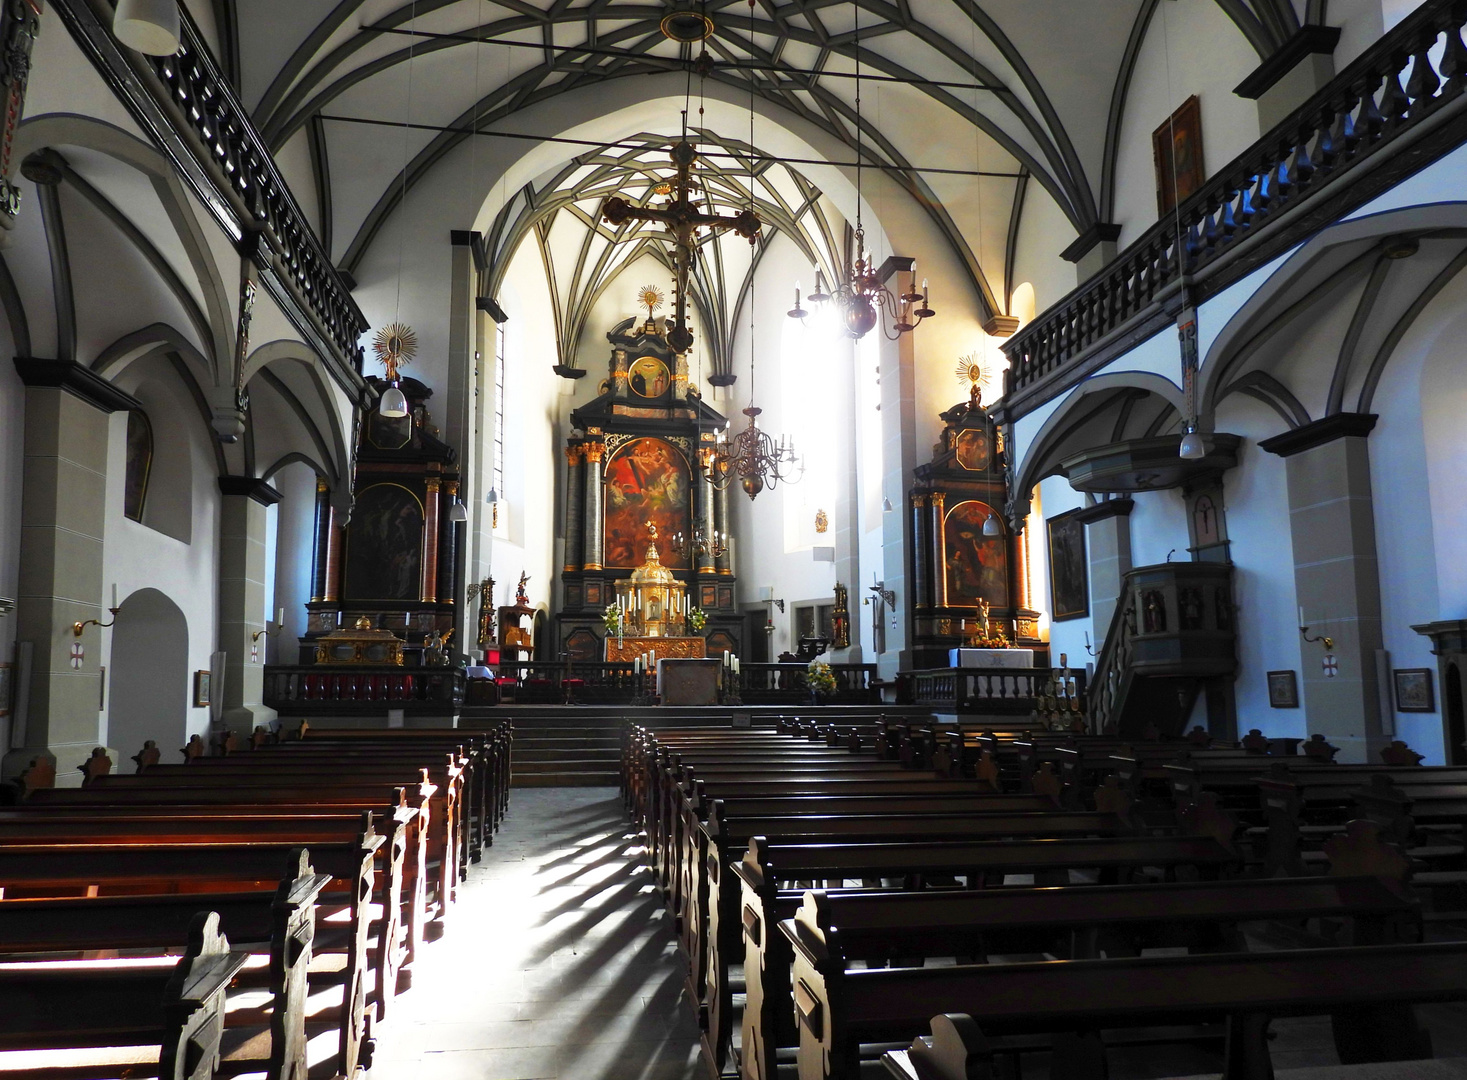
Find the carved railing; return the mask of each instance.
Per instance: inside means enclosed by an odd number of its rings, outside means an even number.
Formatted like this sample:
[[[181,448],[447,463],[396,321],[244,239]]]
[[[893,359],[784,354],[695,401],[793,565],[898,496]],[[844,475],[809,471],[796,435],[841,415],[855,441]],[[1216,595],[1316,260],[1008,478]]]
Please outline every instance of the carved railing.
[[[193,184],[203,203],[230,232],[244,255],[252,256],[266,275],[283,285],[290,298],[277,297],[287,309],[293,305],[337,360],[360,376],[363,357],[357,341],[368,324],[290,191],[242,103],[215,63],[191,18],[183,11],[180,49],[169,57],[146,56],[121,47],[109,31],[110,12],[101,13],[91,0],[54,0],[54,6],[77,41],[129,108],[179,166],[184,179]]]
[[[1467,83],[1467,48],[1461,38],[1467,7],[1453,0],[1428,0],[1288,117],[1190,196],[1176,214],[1168,213],[1093,278],[1060,300],[1002,345],[1012,365],[1006,375],[1006,396],[1011,406],[1105,340],[1156,309],[1160,300],[1178,295],[1181,276],[1197,277],[1196,300],[1211,296],[1275,253],[1262,240],[1266,234],[1280,250],[1295,241],[1268,226],[1288,216],[1349,173],[1363,174],[1404,149],[1403,135],[1418,134],[1458,99]],[[1225,274],[1207,275],[1208,266],[1257,237],[1256,250]],[[1383,188],[1352,184],[1327,219],[1333,219]],[[1452,148],[1457,140],[1449,139],[1436,152]],[[1409,162],[1413,170],[1426,161]]]
[[[1125,588],[1116,606],[1100,652],[1097,656],[1090,690],[1088,716],[1090,731],[1095,734],[1110,730],[1123,696],[1123,682],[1131,667],[1137,624],[1137,599],[1135,589]]]
[[[1032,715],[1056,673],[1049,668],[943,668],[912,671],[907,674],[913,704],[931,708],[935,711],[1009,716]],[[1084,672],[1072,672],[1077,694],[1084,697]]]
[[[446,668],[413,668],[388,665],[270,665],[265,668],[262,702],[268,707],[290,715],[384,715],[388,709],[400,708],[409,713],[457,708],[463,702],[465,679],[463,671]]]
[[[746,705],[800,703],[809,701],[808,666],[803,663],[742,663],[738,679],[739,693]],[[879,677],[876,664],[830,664],[836,683],[835,692],[827,697],[831,704],[860,704],[875,703],[880,700],[878,689],[873,685]]]

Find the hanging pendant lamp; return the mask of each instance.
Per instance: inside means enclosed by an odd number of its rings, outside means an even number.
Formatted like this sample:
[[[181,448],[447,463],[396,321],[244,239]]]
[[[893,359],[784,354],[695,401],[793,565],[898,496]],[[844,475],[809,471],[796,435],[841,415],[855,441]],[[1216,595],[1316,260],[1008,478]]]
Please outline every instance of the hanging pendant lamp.
[[[177,0],[119,0],[114,14],[113,29],[115,36],[126,46],[144,54],[156,56],[171,56],[178,52],[181,35],[181,23]]]

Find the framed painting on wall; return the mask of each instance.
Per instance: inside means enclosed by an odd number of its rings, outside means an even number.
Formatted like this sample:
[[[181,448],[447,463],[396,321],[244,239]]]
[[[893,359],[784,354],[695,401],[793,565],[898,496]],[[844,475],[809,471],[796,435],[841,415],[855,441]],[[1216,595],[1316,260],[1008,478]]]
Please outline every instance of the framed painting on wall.
[[[1173,114],[1154,131],[1152,136],[1159,216],[1164,216],[1200,188],[1207,178],[1204,163],[1199,99],[1193,94]]]
[[[1052,608],[1051,617],[1055,622],[1088,616],[1088,578],[1085,543],[1085,526],[1077,516],[1077,510],[1048,519],[1048,531]]]
[[[1297,673],[1293,670],[1267,671],[1267,680],[1269,703],[1272,708],[1299,708]]]
[[[1424,712],[1428,713],[1436,711],[1435,707],[1432,676],[1432,670],[1428,668],[1417,669],[1394,669],[1396,704],[1397,710],[1403,712]]]
[[[193,707],[204,707],[210,705],[211,674],[210,670],[197,670],[194,674],[193,699]]]

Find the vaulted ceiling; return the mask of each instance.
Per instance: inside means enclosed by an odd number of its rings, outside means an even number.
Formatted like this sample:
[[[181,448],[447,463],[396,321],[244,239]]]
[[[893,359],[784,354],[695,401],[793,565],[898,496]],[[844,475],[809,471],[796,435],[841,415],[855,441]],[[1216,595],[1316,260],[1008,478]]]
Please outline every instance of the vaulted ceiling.
[[[1161,0],[708,0],[700,5],[607,0],[210,0],[224,67],[232,73],[259,126],[278,151],[307,147],[328,245],[345,270],[354,270],[382,226],[409,193],[470,131],[493,132],[527,111],[543,118],[554,99],[614,80],[688,71],[702,46],[674,43],[659,30],[664,16],[680,7],[701,11],[714,21],[707,82],[759,99],[765,111],[817,128],[894,175],[943,231],[987,307],[994,310],[1026,176],[1043,185],[1078,232],[1110,217],[1122,104],[1141,42]],[[1267,56],[1307,18],[1322,15],[1321,0],[1214,0],[1261,56]],[[856,132],[856,60],[862,69],[860,133]],[[704,87],[697,74],[686,79],[694,99]],[[588,148],[567,144],[566,163]],[[974,170],[991,174],[974,184]]]

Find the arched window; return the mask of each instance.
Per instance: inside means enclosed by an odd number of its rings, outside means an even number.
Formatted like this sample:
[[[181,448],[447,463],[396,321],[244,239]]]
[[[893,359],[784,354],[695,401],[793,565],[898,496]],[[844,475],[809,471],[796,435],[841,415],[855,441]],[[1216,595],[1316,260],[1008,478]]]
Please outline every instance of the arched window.
[[[785,320],[781,340],[782,423],[769,434],[788,433],[805,465],[801,481],[784,488],[785,552],[833,545],[836,532],[837,463],[839,431],[835,403],[840,385],[840,358],[849,356],[849,342],[839,336],[832,316],[823,312],[805,321]]]
[[[125,517],[142,523],[154,450],[152,427],[143,410],[135,409],[128,413],[126,449],[124,504]]]

